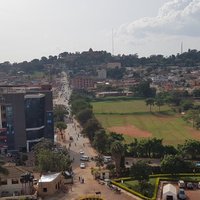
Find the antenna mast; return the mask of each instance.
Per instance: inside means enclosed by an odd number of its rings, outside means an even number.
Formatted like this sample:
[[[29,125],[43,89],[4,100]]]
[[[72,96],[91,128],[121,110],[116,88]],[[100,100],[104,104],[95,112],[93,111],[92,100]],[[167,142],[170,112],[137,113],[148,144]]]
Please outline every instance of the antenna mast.
[[[112,55],[114,55],[114,33],[113,35],[114,32],[112,27]]]
[[[183,42],[181,42],[181,55],[183,52]]]

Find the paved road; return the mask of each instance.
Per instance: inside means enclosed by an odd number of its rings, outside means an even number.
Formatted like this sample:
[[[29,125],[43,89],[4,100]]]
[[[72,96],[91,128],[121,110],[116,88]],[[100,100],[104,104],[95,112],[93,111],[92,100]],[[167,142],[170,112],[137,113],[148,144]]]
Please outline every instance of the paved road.
[[[71,191],[67,194],[61,193],[57,195],[46,199],[51,200],[56,200],[54,199],[64,200],[68,199],[72,200],[77,199],[80,195],[95,194],[95,192],[101,192],[101,195],[107,200],[131,200],[138,199],[130,196],[125,193],[120,194],[116,194],[115,192],[110,190],[107,186],[98,184],[98,183],[93,177],[91,173],[91,167],[95,167],[94,161],[86,162],[86,168],[81,170],[80,165],[80,150],[84,151],[85,155],[92,157],[96,155],[95,150],[91,146],[89,140],[81,135],[81,129],[78,123],[75,119],[72,119],[70,123],[67,124],[67,128],[64,133],[66,141],[60,143],[70,149],[70,157],[75,160],[72,165],[73,170],[75,174],[74,183]],[[59,92],[58,98],[53,102],[57,104],[62,104],[69,108],[68,101],[70,97],[71,93],[71,89],[70,89],[66,74],[63,75],[65,76],[61,79],[62,83],[62,87]],[[83,184],[79,182],[79,177],[84,178],[85,183]],[[69,140],[71,136],[74,140]]]

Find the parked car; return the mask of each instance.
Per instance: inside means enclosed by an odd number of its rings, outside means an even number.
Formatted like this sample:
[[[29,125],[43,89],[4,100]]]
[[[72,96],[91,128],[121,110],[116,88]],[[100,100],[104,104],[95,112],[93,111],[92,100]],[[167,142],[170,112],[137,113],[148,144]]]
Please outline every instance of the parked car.
[[[178,198],[178,199],[183,200],[187,199],[186,198],[186,196],[185,192],[183,188],[180,188],[178,192],[178,196],[177,194]]]
[[[84,153],[84,151],[82,149],[78,152],[83,155]]]
[[[82,161],[89,161],[89,156],[85,155],[82,155],[80,159]]]
[[[179,180],[178,183],[179,188],[184,188],[185,186],[185,182],[183,180]]]
[[[85,164],[86,163],[81,163],[80,166],[81,169],[84,169],[86,167]]]
[[[111,160],[111,156],[103,156],[104,163],[109,163]]]
[[[190,189],[194,189],[194,186],[192,182],[188,182],[187,184],[187,188]]]
[[[200,161],[197,161],[195,164],[196,167],[200,167]]]

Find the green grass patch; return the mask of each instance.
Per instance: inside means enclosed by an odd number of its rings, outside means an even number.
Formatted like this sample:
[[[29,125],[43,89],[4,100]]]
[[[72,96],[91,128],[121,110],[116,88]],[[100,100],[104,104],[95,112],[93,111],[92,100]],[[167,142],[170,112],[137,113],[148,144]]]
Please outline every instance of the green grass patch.
[[[157,111],[159,110],[157,106],[152,106],[152,112],[149,111],[149,107],[147,107],[144,100],[138,100],[132,99],[134,100],[121,101],[121,100],[112,102],[114,101],[94,102],[92,104],[94,113],[97,119],[99,120],[103,127],[107,129],[116,126],[128,126],[132,125],[141,130],[147,131],[153,135],[151,137],[162,138],[164,144],[168,144],[175,145],[184,143],[185,140],[194,138],[191,132],[191,127],[178,115],[173,112],[170,107],[166,105],[161,107],[161,112]],[[131,136],[126,136],[126,141],[131,141]]]

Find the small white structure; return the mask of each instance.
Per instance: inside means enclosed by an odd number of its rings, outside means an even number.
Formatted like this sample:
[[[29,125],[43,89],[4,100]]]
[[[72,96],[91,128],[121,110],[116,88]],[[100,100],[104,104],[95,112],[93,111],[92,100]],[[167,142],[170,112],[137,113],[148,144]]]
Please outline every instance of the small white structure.
[[[44,196],[53,195],[53,194],[61,189],[63,185],[63,177],[61,173],[48,173],[50,174],[42,175],[40,178],[38,182],[38,190],[37,188],[38,193],[40,196]]]
[[[171,184],[168,184],[163,186],[163,191],[162,200],[177,200],[177,192],[176,187]]]

